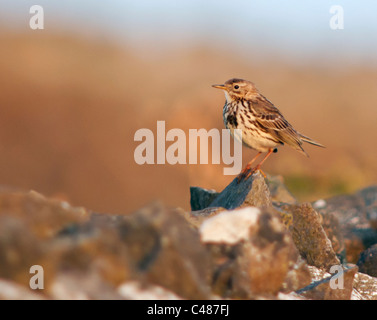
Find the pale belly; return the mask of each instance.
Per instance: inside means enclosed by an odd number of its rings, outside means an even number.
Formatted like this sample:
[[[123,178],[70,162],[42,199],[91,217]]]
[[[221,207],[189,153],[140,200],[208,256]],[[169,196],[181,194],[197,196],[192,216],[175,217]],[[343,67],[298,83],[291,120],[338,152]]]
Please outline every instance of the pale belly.
[[[240,142],[246,146],[261,152],[268,152],[271,148],[275,148],[281,144],[276,142],[269,139],[267,134],[263,132],[258,132],[255,130],[250,129],[238,124],[237,128],[229,124],[225,126],[229,129],[234,139]],[[238,128],[240,130],[234,130]]]

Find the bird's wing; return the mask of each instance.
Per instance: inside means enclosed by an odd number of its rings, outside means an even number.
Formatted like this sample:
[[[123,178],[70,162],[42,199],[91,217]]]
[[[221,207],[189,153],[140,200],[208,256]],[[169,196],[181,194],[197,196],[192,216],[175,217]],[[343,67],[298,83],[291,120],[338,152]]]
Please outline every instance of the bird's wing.
[[[279,142],[284,144],[285,143],[291,146],[295,149],[307,155],[307,154],[302,147],[302,142],[299,135],[296,131],[289,123],[280,112],[269,100],[262,96],[259,96],[252,100],[250,107],[254,117],[256,121],[259,125],[261,129],[267,132],[275,139]]]

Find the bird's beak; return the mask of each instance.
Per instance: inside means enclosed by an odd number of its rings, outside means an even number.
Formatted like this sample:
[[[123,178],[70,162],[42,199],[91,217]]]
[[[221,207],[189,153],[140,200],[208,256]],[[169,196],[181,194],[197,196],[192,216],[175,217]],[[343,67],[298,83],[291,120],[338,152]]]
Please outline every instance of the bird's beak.
[[[212,87],[219,89],[226,90],[226,86],[223,84],[219,85],[212,85]]]

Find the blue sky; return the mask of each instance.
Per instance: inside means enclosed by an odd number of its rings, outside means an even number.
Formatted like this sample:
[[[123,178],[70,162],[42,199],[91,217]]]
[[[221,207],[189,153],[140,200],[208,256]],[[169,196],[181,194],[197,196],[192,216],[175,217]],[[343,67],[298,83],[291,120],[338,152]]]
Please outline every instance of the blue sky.
[[[226,0],[132,0],[75,0],[0,0],[0,25],[21,31],[28,28],[28,22],[30,17],[29,8],[35,4],[41,5],[45,12],[45,29],[50,31],[59,30],[68,30],[75,33],[107,38],[122,44],[138,46],[173,47],[181,48],[196,43],[223,48],[233,46],[238,51],[251,52],[262,55],[266,52],[299,59],[322,57],[373,61],[377,60],[377,1],[373,0],[348,1],[310,0]],[[329,10],[332,5],[341,5],[344,10],[344,30],[332,30],[329,25],[331,14]]]

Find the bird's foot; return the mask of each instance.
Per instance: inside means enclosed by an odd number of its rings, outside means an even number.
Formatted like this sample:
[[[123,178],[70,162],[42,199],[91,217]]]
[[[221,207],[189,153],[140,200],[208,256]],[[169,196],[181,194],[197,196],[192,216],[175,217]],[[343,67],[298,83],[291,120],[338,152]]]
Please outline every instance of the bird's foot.
[[[264,177],[265,179],[266,177],[265,173],[261,170],[259,165],[258,165],[253,168],[250,168],[250,166],[246,166],[244,170],[238,175],[237,180],[237,184],[239,184],[242,180],[246,180],[253,174],[257,171],[259,170]]]
[[[253,174],[257,171],[258,171],[262,174],[265,179],[267,178],[266,174],[261,170],[259,165],[258,165],[253,168],[248,167],[248,166],[238,175],[237,180],[237,184],[239,184],[242,180],[246,180]]]
[[[238,176],[237,179],[237,184],[238,184],[243,180],[251,175],[250,170],[252,170],[248,164],[241,172]]]
[[[263,170],[261,170],[260,168],[258,169],[261,174],[262,174],[265,180],[267,177]]]

